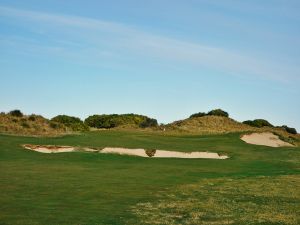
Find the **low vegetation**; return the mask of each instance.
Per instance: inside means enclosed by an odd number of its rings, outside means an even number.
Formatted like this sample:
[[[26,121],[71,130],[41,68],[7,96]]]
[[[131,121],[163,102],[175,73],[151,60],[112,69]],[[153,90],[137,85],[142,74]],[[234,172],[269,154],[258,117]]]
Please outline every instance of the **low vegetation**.
[[[283,125],[282,128],[284,128],[288,133],[293,134],[297,134],[297,130],[294,128],[289,127],[285,125]]]
[[[143,128],[150,127],[154,127],[158,125],[157,120],[141,115],[133,114],[120,114],[122,115],[115,114],[111,114],[109,115],[94,115],[89,117],[85,120],[85,124],[86,124],[91,127],[98,128],[106,128],[127,127],[139,127]]]
[[[202,117],[207,115],[208,114],[203,112],[199,112],[194,114],[193,114],[189,117],[192,118]]]
[[[243,122],[243,123],[251,126],[254,127],[262,128],[263,127],[274,127],[273,125],[266,120],[264,119],[257,119],[253,120],[248,120]]]
[[[63,124],[67,127],[71,128],[74,131],[88,131],[89,129],[88,125],[85,124],[80,118],[66,115],[59,115],[51,119],[52,122],[54,122],[58,123]]]
[[[221,109],[215,109],[213,110],[212,110],[207,113],[202,112],[196,113],[191,115],[190,118],[194,118],[206,116],[216,116],[229,117],[229,113],[228,113],[225,111]]]
[[[214,134],[236,132],[273,132],[288,140],[299,139],[296,129],[286,126],[274,126],[266,120],[262,119],[250,120],[241,123],[230,118],[228,113],[221,109],[210,110],[208,113],[201,112],[193,114],[187,119],[178,121],[165,125],[158,125],[157,120],[143,115],[133,114],[122,114],[96,115],[90,116],[83,121],[77,117],[65,115],[59,115],[54,117],[50,120],[38,115],[25,115],[19,110],[13,110],[8,113],[1,113],[0,118],[0,133],[6,133],[24,135],[53,136],[67,134],[74,132],[86,132],[92,128],[101,129],[120,129],[135,130],[148,128],[147,131],[160,132],[176,134],[180,134],[184,133],[191,134]]]
[[[32,136],[30,135],[45,136],[55,136],[65,134],[71,132],[62,124],[53,122],[39,115],[28,115],[30,116],[25,115],[19,110],[15,110],[8,113],[0,113],[0,133],[5,133],[17,135],[27,135]]]
[[[229,114],[221,109],[217,109],[213,110],[207,113],[208,116],[216,116],[229,117]]]
[[[13,110],[8,113],[8,114],[15,117],[23,117],[23,113],[19,110]]]

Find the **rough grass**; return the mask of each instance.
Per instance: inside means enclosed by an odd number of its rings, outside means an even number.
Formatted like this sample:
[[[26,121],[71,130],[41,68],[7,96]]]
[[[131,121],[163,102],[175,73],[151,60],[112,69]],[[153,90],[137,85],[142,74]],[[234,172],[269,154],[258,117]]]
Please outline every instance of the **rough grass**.
[[[300,224],[300,176],[290,175],[285,176],[271,177],[262,176],[253,178],[246,178],[234,179],[228,178],[204,179],[195,184],[187,185],[183,185],[169,190],[169,193],[165,193],[159,196],[159,200],[152,202],[147,202],[139,203],[135,206],[131,208],[133,212],[142,224],[225,224]]]

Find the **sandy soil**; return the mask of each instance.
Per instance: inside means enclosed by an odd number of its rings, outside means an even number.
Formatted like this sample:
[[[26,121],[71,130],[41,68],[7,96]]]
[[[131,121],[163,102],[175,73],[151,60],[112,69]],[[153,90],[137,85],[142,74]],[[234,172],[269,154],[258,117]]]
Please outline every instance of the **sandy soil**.
[[[69,146],[64,146],[46,145],[34,145],[26,144],[22,146],[29,150],[31,150],[43,153],[56,153],[69,152],[73,152],[75,149],[75,147]]]
[[[255,133],[244,135],[240,138],[244,141],[249,144],[260,145],[272,147],[292,147],[293,145],[287,142],[280,140],[278,136],[273,134],[274,133],[266,132],[264,133]]]

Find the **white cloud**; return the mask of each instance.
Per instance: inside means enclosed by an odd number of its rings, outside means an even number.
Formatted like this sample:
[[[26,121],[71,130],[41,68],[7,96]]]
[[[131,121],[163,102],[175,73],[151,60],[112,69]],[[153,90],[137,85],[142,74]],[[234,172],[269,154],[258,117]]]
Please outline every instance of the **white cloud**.
[[[128,53],[144,57],[155,57],[163,61],[175,62],[179,64],[213,68],[220,71],[237,75],[259,77],[263,79],[268,79],[287,82],[299,81],[300,70],[299,66],[283,64],[276,62],[271,62],[266,59],[259,59],[255,57],[248,56],[242,53],[218,47],[189,42],[146,32],[138,28],[119,23],[109,22],[101,20],[75,16],[61,15],[4,7],[0,6],[0,16],[8,18],[20,19],[22,23],[26,23],[38,30],[37,26],[49,32],[54,32],[58,33],[56,40],[60,46],[64,46],[64,43],[77,43],[73,40],[78,38],[84,49],[76,48],[72,51],[78,50],[87,55],[97,55],[97,51],[102,52],[119,52],[119,54],[126,54]],[[100,54],[104,58],[106,54]],[[62,40],[57,38],[62,36]]]

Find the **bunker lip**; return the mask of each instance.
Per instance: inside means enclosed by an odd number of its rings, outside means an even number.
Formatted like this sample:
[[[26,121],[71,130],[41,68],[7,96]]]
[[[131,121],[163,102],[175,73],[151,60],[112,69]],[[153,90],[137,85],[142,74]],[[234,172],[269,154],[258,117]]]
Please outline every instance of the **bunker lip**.
[[[183,152],[173,151],[159,150],[151,149],[153,150],[141,149],[133,149],[123,148],[107,147],[102,149],[89,147],[83,148],[78,148],[70,146],[45,145],[39,145],[25,144],[21,145],[26,149],[43,153],[53,153],[72,152],[78,150],[82,150],[88,152],[95,152],[105,154],[114,154],[127,155],[143,157],[148,158],[176,158],[195,159],[199,158],[208,159],[226,159],[230,157],[223,155],[217,154],[219,153],[207,152]]]
[[[249,144],[257,145],[261,145],[271,147],[293,147],[293,145],[287,142],[280,140],[279,136],[276,135],[270,132],[265,132],[263,133],[258,133],[246,134],[241,137],[242,138],[240,139]]]
[[[26,149],[35,151],[43,153],[58,153],[67,152],[71,152],[75,151],[75,147],[70,146],[66,146],[48,145],[39,145],[25,144],[22,146]]]

